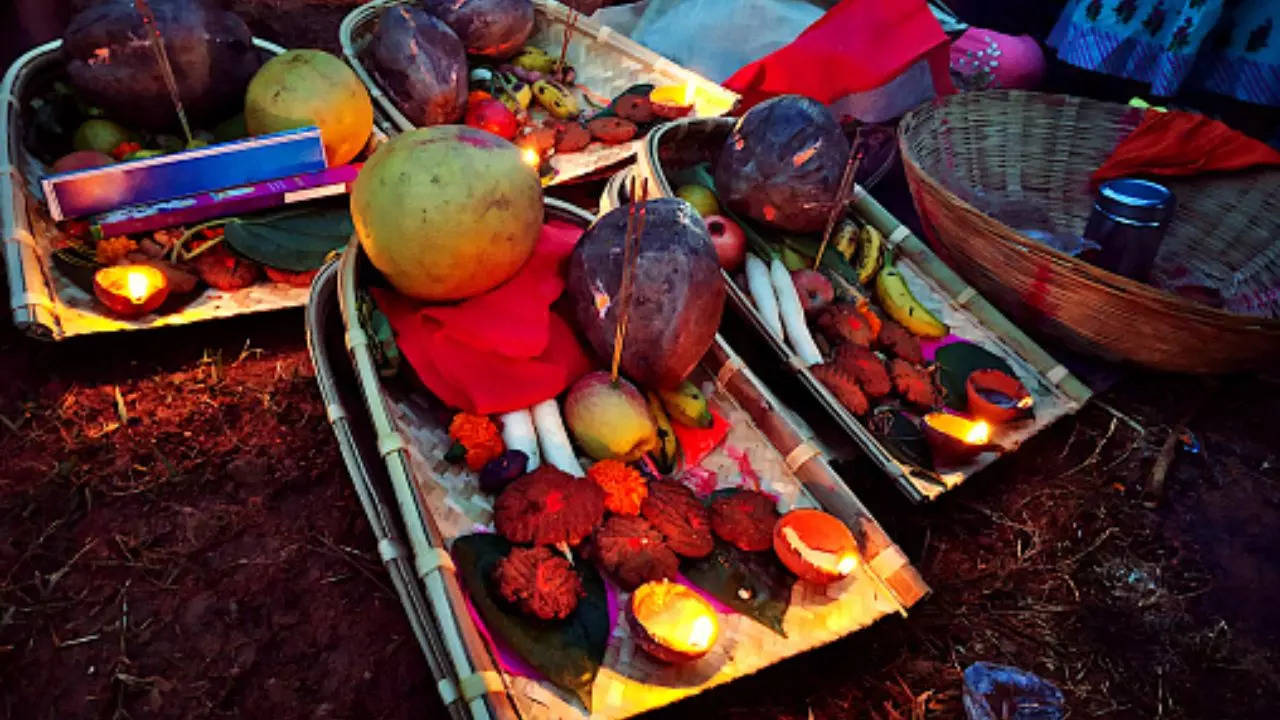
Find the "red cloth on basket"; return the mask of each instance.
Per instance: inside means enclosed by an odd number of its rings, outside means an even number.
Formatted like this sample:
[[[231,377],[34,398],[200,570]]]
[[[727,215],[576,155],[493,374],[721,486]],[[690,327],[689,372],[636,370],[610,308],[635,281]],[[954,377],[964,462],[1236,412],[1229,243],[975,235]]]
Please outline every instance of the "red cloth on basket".
[[[955,92],[949,76],[948,39],[924,0],[842,0],[792,42],[767,56],[740,69],[723,84],[743,96],[744,109],[776,95],[795,93],[807,96],[826,104],[853,93],[879,88],[923,58],[929,58],[935,90],[939,93]]]
[[[1090,176],[1094,185],[1111,179],[1138,175],[1159,176],[1185,176],[1214,171],[1232,171],[1251,167],[1280,165],[1280,153],[1264,143],[1237,131],[1221,122],[1199,114],[1180,111],[1163,112],[1149,109],[1145,113],[1139,125],[1117,145],[1105,162]]]
[[[449,406],[480,414],[494,414],[525,408],[562,392],[570,383],[590,370],[590,361],[569,324],[550,308],[564,290],[564,263],[583,231],[578,227],[554,220],[544,225],[533,255],[513,278],[490,292],[450,305],[432,305],[412,300],[389,289],[373,288],[373,298],[394,330],[398,348],[428,389]]]

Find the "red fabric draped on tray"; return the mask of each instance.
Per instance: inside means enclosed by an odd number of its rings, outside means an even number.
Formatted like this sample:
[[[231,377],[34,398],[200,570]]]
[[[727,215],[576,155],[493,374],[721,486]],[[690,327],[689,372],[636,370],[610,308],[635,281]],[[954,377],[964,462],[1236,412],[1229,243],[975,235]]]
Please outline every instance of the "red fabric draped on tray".
[[[890,81],[924,57],[929,57],[935,89],[941,93],[954,91],[949,74],[948,39],[924,0],[842,0],[789,44],[738,71],[723,84],[741,95],[744,109],[776,95],[795,93],[808,96],[826,104],[850,94],[877,88]]]
[[[1090,177],[1094,186],[1110,179],[1134,176],[1185,176],[1214,171],[1234,171],[1252,167],[1280,165],[1280,153],[1264,143],[1237,131],[1221,122],[1199,114],[1180,111],[1161,111],[1150,109],[1145,112],[1139,125],[1119,143],[1105,162]]]
[[[495,414],[525,408],[562,392],[568,385],[591,369],[591,363],[570,325],[550,308],[564,290],[564,262],[584,230],[567,223],[552,221],[545,224],[532,257],[513,278],[492,291],[455,304],[424,304],[382,287],[371,290],[375,301],[392,326],[400,352],[430,390],[449,406],[479,414]]]

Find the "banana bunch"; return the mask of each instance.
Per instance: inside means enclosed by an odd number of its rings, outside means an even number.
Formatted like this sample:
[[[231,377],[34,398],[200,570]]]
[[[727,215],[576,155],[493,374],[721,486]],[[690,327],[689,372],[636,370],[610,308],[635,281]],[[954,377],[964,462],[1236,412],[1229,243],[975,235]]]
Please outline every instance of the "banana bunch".
[[[859,240],[859,229],[856,223],[848,218],[844,218],[837,225],[831,238],[832,246],[846,261],[852,262]]]
[[[554,117],[561,120],[576,116],[579,112],[578,103],[570,91],[562,85],[545,79],[534,82],[532,88],[532,96]]]
[[[674,421],[686,426],[705,429],[711,427],[714,421],[705,396],[692,382],[687,380],[674,390],[664,390],[659,392],[663,404],[669,415]]]
[[[655,392],[649,391],[647,395],[648,404],[657,429],[658,447],[649,453],[650,457],[659,471],[665,475],[674,472],[679,463],[680,451],[678,441],[670,419],[659,397]]]
[[[557,59],[542,49],[532,46],[524,46],[510,62],[512,66],[533,72],[548,73],[554,71]]]
[[[494,75],[493,82],[494,95],[511,110],[516,113],[528,109],[532,101],[533,93],[531,86],[509,73],[498,72]]]
[[[875,291],[877,299],[888,315],[912,333],[925,338],[943,338],[949,333],[948,327],[932,313],[913,295],[904,278],[892,263],[885,265],[875,277]]]

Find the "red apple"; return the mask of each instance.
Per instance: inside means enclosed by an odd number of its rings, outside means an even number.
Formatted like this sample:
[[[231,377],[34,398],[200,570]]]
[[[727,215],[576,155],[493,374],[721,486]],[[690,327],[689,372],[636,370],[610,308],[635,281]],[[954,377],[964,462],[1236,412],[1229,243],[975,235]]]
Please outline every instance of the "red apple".
[[[51,167],[51,173],[55,174],[93,168],[112,164],[116,161],[110,155],[92,150],[84,150],[70,153],[58,159]]]
[[[746,239],[744,231],[737,223],[725,217],[718,215],[711,215],[704,218],[705,223],[717,255],[718,261],[722,268],[731,271],[735,270],[744,263],[746,251]]]
[[[809,315],[830,304],[834,301],[834,289],[830,281],[820,272],[810,269],[795,270],[791,274],[792,281],[799,295],[800,301],[805,314]]]
[[[469,104],[465,118],[466,125],[487,131],[508,140],[513,140],[516,136],[519,126],[516,116],[507,106],[500,101],[492,98],[485,98]]]

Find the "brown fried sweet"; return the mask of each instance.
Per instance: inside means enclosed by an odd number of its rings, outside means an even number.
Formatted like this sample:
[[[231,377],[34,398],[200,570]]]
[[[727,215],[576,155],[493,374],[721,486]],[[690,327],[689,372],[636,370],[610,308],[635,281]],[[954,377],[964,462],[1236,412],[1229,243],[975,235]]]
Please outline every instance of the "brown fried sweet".
[[[901,358],[894,358],[890,364],[890,373],[896,392],[910,404],[923,408],[930,408],[936,406],[939,402],[938,394],[931,374],[923,368],[912,364]]]
[[[831,345],[836,346],[846,343],[869,348],[876,336],[875,331],[853,303],[842,302],[833,304],[819,311],[814,320],[816,328]]]
[[[609,144],[619,144],[633,139],[638,131],[636,124],[621,117],[599,117],[588,122],[588,128],[593,137]]]
[[[710,514],[712,528],[716,535],[744,551],[762,551],[771,548],[773,531],[778,517],[775,500],[762,492],[751,490],[740,490],[715,497],[711,505]]]
[[[861,346],[846,344],[834,349],[831,362],[853,376],[857,381],[864,394],[873,400],[887,396],[892,390],[892,385],[887,371],[882,360],[873,352]]]
[[[836,398],[849,412],[855,415],[863,415],[869,410],[869,402],[853,375],[837,365],[825,363],[809,368],[813,374]]]
[[[234,291],[251,285],[258,280],[262,272],[261,265],[235,253],[224,244],[220,243],[197,256],[193,262],[196,272],[205,283],[217,289],[225,291]]]
[[[584,149],[592,141],[591,132],[577,121],[560,124],[556,129],[555,150],[559,153],[575,152]]]
[[[652,104],[648,98],[642,95],[628,94],[618,98],[614,105],[614,111],[620,117],[637,124],[642,124],[653,122],[656,118]]]
[[[596,531],[591,544],[591,553],[608,573],[615,578],[624,589],[631,590],[648,581],[674,577],[678,570],[679,560],[666,543],[661,533],[648,521],[642,517],[612,516]]]
[[[263,266],[264,271],[268,279],[274,282],[280,283],[296,287],[310,287],[312,281],[319,271],[318,270],[296,272],[278,269],[268,266]]]
[[[499,561],[494,570],[494,579],[500,595],[525,613],[544,620],[563,619],[573,612],[583,594],[581,579],[566,558],[545,547],[523,548],[517,547]]]
[[[712,551],[714,545],[707,508],[688,487],[681,483],[669,480],[658,480],[650,483],[648,495],[641,505],[641,514],[661,532],[670,548],[679,555],[693,558],[704,557]]]
[[[891,355],[917,365],[924,361],[919,339],[904,327],[893,320],[884,319],[878,339],[878,345]]]
[[[602,519],[604,512],[604,493],[596,484],[588,480],[574,477],[545,463],[533,472],[524,476],[507,486],[497,498],[494,508],[494,520],[497,531],[512,543],[546,545],[564,542],[574,545],[589,536]]]

